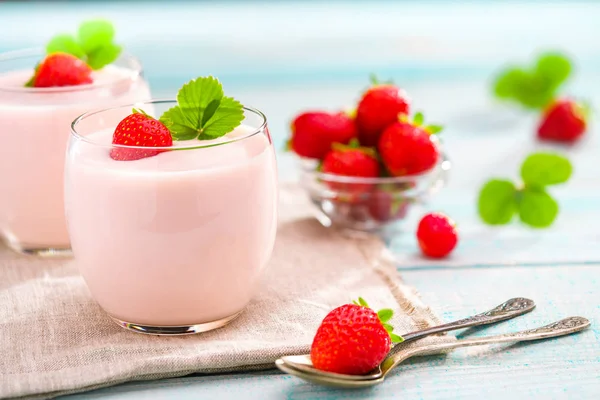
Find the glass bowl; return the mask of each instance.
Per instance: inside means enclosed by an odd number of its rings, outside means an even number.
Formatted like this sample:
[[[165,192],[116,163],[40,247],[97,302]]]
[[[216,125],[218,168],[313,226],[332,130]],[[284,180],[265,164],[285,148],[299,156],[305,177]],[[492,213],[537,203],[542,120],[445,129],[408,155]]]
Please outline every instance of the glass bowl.
[[[429,170],[422,173],[408,176],[396,177],[361,178],[322,173],[317,170],[319,160],[300,158],[300,182],[315,207],[316,217],[322,225],[326,226],[365,232],[375,232],[388,231],[395,228],[398,222],[404,219],[415,204],[424,202],[433,194],[443,187],[447,180],[451,164],[445,153],[440,150],[440,156],[436,165]]]

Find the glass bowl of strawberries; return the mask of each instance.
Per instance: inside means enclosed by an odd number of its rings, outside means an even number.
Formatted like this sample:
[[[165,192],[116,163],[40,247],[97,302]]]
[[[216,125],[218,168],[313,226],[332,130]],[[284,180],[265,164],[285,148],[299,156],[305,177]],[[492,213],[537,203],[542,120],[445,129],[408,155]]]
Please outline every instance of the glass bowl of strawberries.
[[[447,179],[451,164],[444,151],[439,135],[441,127],[437,125],[425,125],[422,112],[410,115],[410,100],[404,91],[391,83],[374,85],[364,93],[354,113],[314,111],[301,113],[291,122],[292,134],[287,147],[299,156],[300,174],[300,183],[307,193],[316,210],[316,217],[323,225],[358,231],[375,232],[394,231],[397,223],[405,218],[414,204],[423,202],[442,187]]]

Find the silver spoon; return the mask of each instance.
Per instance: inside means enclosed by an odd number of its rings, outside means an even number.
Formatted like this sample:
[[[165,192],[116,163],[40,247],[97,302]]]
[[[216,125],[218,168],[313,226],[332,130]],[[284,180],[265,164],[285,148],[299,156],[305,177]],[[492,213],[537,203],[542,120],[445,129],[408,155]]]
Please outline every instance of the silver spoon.
[[[403,335],[404,340],[401,344],[419,339],[429,335],[451,331],[471,327],[492,324],[519,316],[531,311],[535,308],[535,304],[532,300],[524,298],[512,298],[488,311],[460,320]],[[276,361],[276,366],[284,365],[308,373],[317,373],[321,374],[325,372],[314,369],[309,354],[303,355],[285,356]],[[335,374],[338,376],[346,376],[353,380],[367,379],[366,380],[377,378],[383,374],[379,367],[367,375],[349,375]],[[398,348],[397,344],[394,349]],[[393,349],[390,354],[394,353]]]
[[[331,373],[320,371],[313,368],[311,372],[294,368],[282,359],[277,360],[276,365],[281,370],[304,380],[328,386],[347,388],[357,388],[373,386],[383,382],[387,374],[399,364],[411,357],[422,355],[437,353],[462,347],[513,342],[531,341],[566,335],[581,331],[589,327],[590,323],[585,317],[570,317],[539,328],[506,334],[493,336],[460,340],[449,342],[424,345],[407,348],[402,348],[386,358],[381,365],[379,373],[369,376],[356,376]]]

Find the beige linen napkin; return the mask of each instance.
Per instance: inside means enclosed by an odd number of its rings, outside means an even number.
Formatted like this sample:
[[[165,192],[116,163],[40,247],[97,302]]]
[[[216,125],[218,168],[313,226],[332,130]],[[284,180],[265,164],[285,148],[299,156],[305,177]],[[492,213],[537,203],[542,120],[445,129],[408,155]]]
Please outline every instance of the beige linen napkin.
[[[197,372],[206,373],[271,368],[275,359],[285,354],[300,354],[308,352],[312,337],[321,320],[331,309],[359,296],[366,298],[374,308],[391,307],[397,312],[393,322],[399,334],[427,327],[438,322],[435,317],[417,296],[415,290],[403,284],[380,241],[374,237],[350,238],[324,228],[308,216],[308,206],[303,194],[296,187],[286,187],[281,190],[280,198],[282,206],[277,241],[271,261],[256,297],[241,316],[227,327],[208,333],[183,337],[146,336],[124,330],[111,321],[94,302],[76,268],[75,261],[43,260],[19,256],[2,247],[0,253],[0,397],[49,398],[63,394],[84,391],[134,380],[145,380],[181,376]],[[449,340],[442,337],[432,337],[425,340]]]

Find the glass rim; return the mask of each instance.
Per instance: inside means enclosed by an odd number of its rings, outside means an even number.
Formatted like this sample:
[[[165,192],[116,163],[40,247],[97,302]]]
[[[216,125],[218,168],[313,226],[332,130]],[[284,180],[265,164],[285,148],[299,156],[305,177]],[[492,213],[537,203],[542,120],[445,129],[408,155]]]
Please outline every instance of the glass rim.
[[[153,99],[151,100],[143,101],[105,108],[92,110],[78,116],[71,124],[71,136],[77,140],[82,141],[95,146],[109,148],[119,148],[145,150],[151,149],[168,151],[198,149],[207,148],[229,144],[250,138],[265,131],[267,127],[267,118],[261,111],[255,108],[247,106],[242,106],[243,110],[247,111],[258,116],[261,120],[260,126],[256,128],[252,127],[251,131],[239,137],[217,143],[213,143],[202,145],[178,146],[179,147],[170,146],[150,147],[125,145],[109,143],[101,143],[97,141],[91,140],[77,131],[77,125],[82,121],[89,117],[105,112],[122,108],[135,108],[145,104],[159,104],[170,103],[177,104],[177,99]],[[184,142],[201,142],[203,141],[191,139]]]
[[[118,59],[122,57],[134,62],[134,68],[130,68],[134,75],[120,78],[99,84],[86,84],[74,86],[53,87],[43,88],[13,86],[9,87],[0,85],[0,92],[8,92],[34,94],[51,93],[63,93],[91,91],[113,86],[125,81],[142,76],[143,72],[142,65],[138,58],[126,52],[122,52]],[[31,57],[38,55],[43,56],[44,50],[40,48],[27,48],[25,49],[16,50],[5,52],[0,52],[0,64],[17,59]]]

